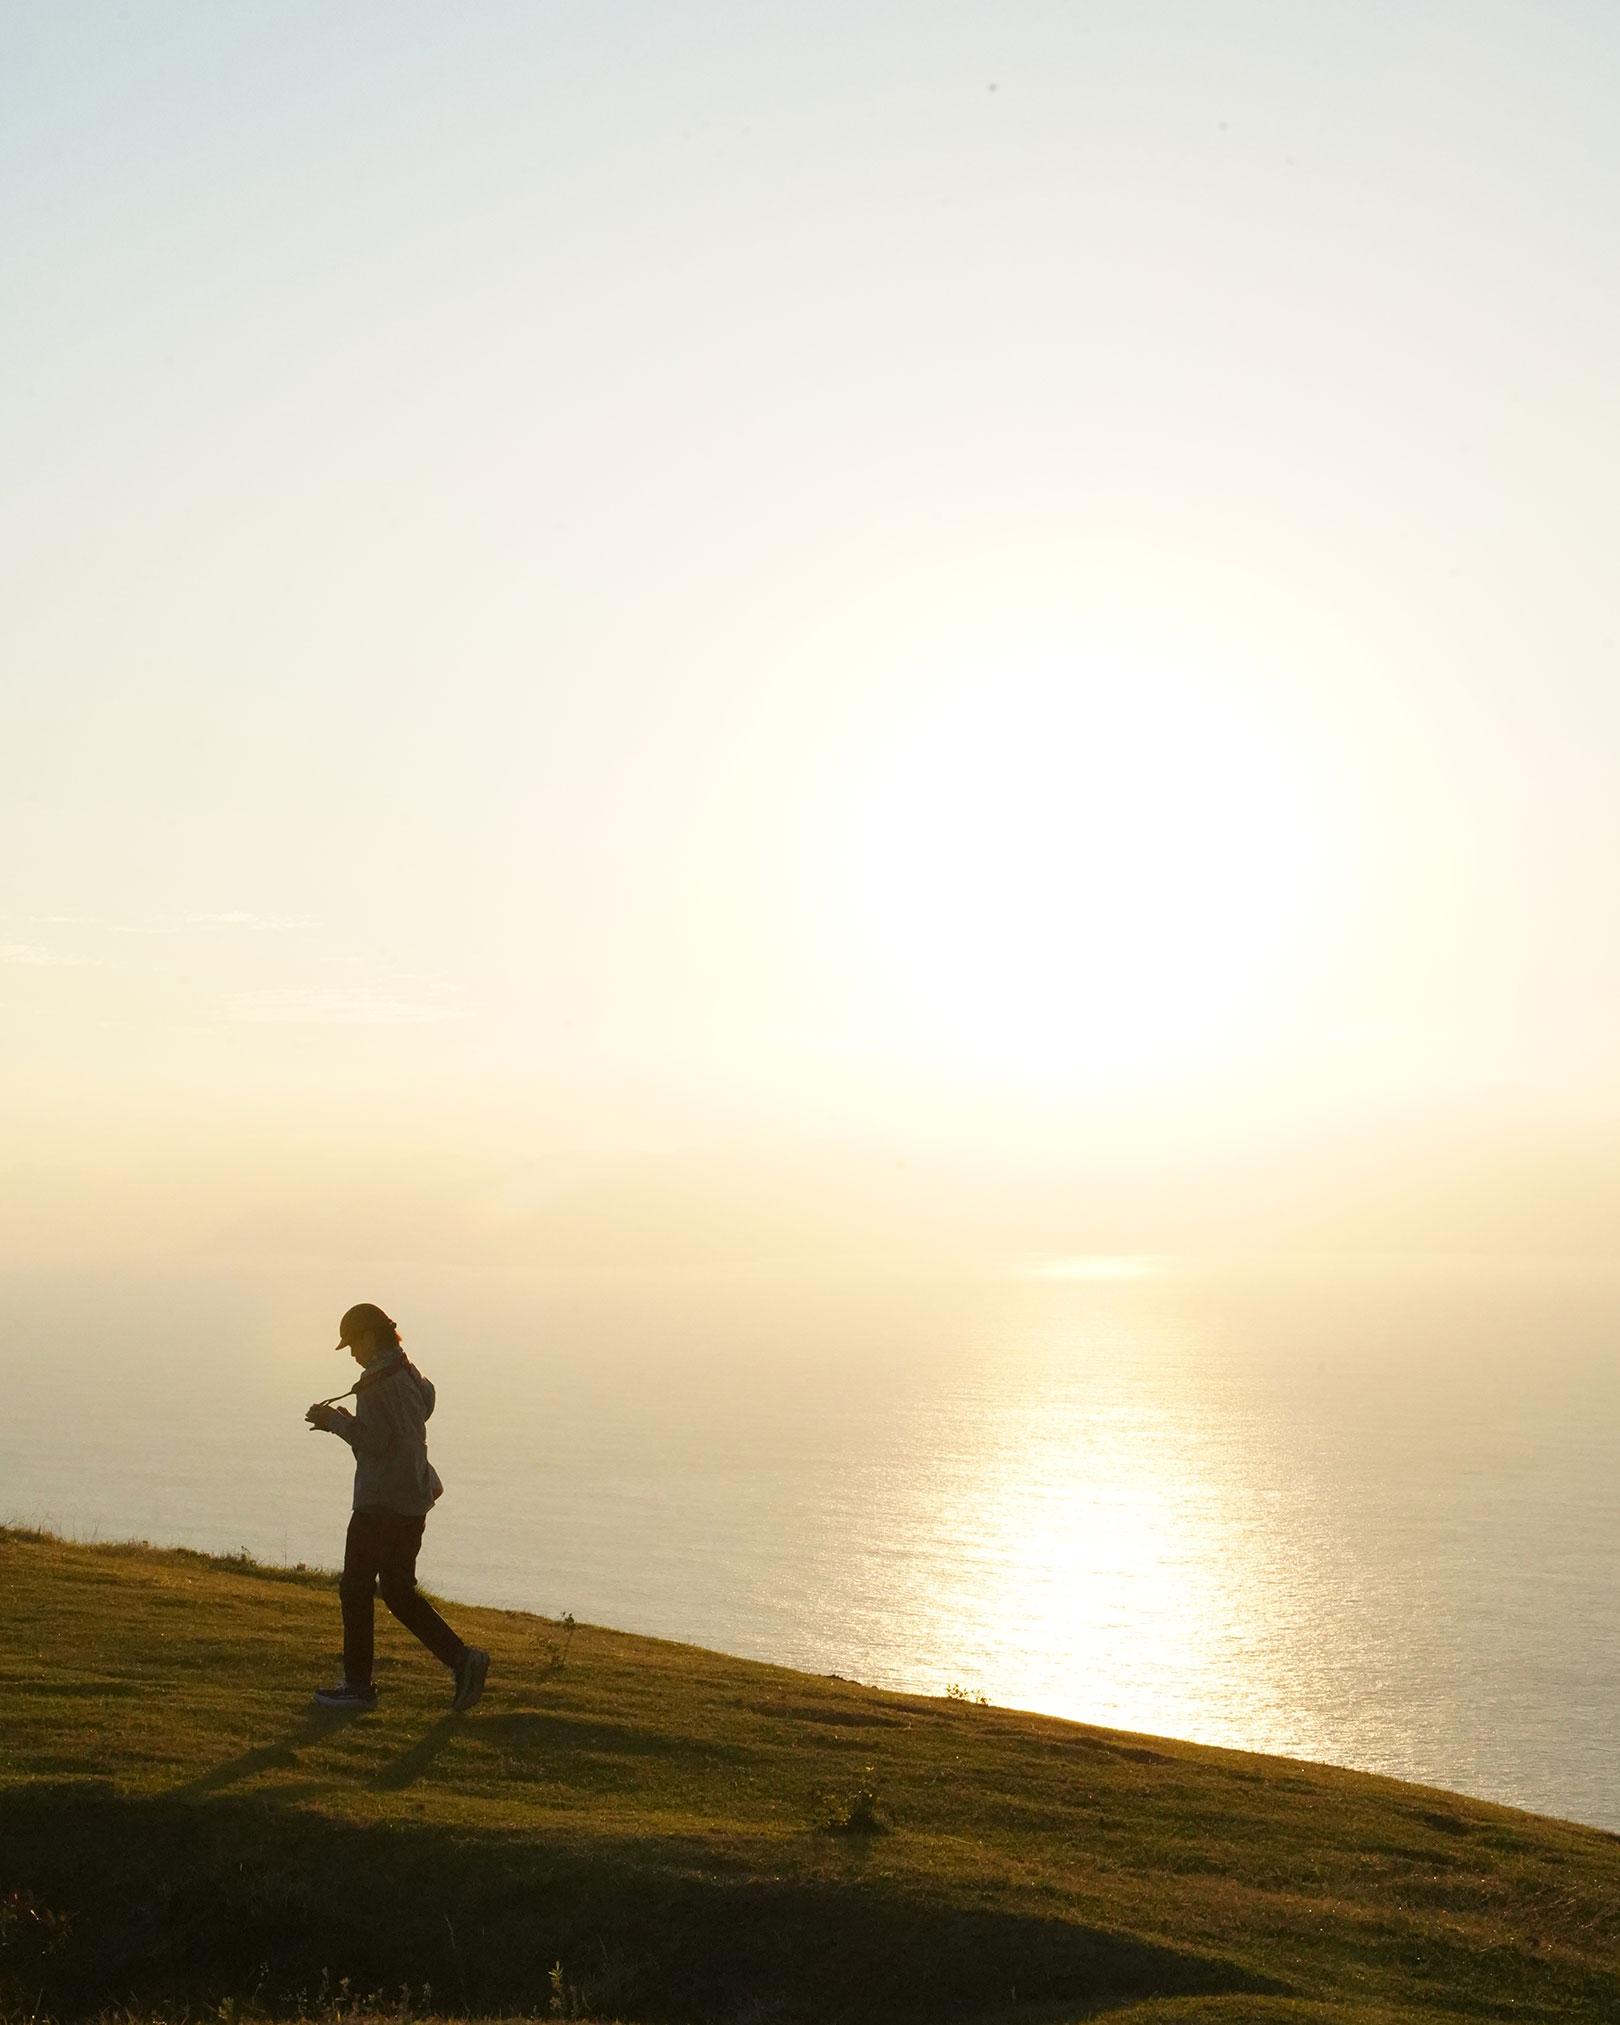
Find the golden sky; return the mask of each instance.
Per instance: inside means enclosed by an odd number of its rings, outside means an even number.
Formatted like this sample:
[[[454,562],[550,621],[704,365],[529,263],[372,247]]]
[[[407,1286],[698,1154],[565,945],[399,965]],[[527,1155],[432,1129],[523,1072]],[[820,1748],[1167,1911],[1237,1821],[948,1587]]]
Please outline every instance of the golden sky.
[[[1612,1250],[1620,1089],[1620,687],[1612,584],[1620,461],[1620,18],[1598,5],[936,4],[48,8],[0,23],[4,456],[0,458],[0,1215],[6,1260],[424,1253],[554,1267],[876,1255],[1019,1262],[1216,1248]]]

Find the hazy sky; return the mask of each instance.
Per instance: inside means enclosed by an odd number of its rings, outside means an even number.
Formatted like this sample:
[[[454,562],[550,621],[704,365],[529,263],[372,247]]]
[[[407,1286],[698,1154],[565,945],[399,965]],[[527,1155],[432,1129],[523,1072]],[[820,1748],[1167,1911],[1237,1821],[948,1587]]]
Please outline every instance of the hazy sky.
[[[1620,1190],[1620,616],[1620,14],[1600,4],[1117,4],[199,5],[0,5],[0,822],[0,1191],[7,1258],[427,1249],[548,1265],[921,1244],[1019,1257],[1273,1242],[1612,1249]]]

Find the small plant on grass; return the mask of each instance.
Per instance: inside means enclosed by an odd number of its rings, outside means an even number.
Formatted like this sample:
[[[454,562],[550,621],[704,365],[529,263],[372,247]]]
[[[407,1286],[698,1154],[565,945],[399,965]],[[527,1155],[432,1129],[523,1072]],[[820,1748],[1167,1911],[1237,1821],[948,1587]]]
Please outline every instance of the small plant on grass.
[[[560,1671],[565,1667],[569,1651],[576,1628],[576,1622],[571,1612],[564,1612],[558,1621],[565,1634],[564,1639],[560,1646],[554,1639],[546,1644],[551,1671]]]
[[[584,2011],[580,1990],[566,1981],[562,1964],[558,1959],[547,1974],[551,1992],[549,2009],[552,2016],[567,2019],[578,2019]]]
[[[823,1802],[821,1825],[828,1833],[852,1836],[876,1835],[886,1832],[889,1825],[883,1816],[877,1794],[870,1785],[865,1785],[846,1801],[830,1795]]]
[[[976,1690],[971,1691],[959,1683],[951,1681],[946,1688],[945,1694],[947,1700],[980,1706],[989,1706],[988,1698],[982,1691]]]
[[[328,1970],[323,1967],[315,2001],[315,2016],[326,2025],[342,2025],[342,2021],[358,2008],[357,2001],[351,1994],[351,1982],[348,1976],[340,1977],[334,1987]]]

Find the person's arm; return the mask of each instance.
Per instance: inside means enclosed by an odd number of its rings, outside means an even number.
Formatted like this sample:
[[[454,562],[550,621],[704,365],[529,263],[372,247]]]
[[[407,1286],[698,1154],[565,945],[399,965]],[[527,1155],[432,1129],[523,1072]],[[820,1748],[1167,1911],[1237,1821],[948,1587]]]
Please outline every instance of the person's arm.
[[[343,1425],[333,1429],[358,1452],[373,1456],[385,1454],[395,1445],[397,1433],[391,1395],[393,1388],[392,1375],[378,1384],[365,1386],[357,1395],[355,1414],[342,1414]]]
[[[386,1415],[368,1414],[363,1405],[358,1415],[331,1405],[311,1406],[306,1416],[312,1427],[338,1435],[357,1451],[372,1455],[382,1455],[392,1446],[396,1437]]]

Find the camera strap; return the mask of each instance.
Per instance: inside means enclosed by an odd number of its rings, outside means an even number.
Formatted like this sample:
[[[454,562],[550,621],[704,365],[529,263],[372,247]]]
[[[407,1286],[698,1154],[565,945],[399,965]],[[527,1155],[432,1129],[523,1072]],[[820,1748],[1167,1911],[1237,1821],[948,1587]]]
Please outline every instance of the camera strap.
[[[381,1368],[375,1364],[362,1371],[356,1382],[345,1391],[329,1399],[317,1403],[322,1406],[335,1406],[345,1399],[358,1396],[361,1391],[385,1380],[399,1370],[406,1368],[406,1361],[401,1352],[397,1358],[386,1358],[381,1361]]]

